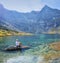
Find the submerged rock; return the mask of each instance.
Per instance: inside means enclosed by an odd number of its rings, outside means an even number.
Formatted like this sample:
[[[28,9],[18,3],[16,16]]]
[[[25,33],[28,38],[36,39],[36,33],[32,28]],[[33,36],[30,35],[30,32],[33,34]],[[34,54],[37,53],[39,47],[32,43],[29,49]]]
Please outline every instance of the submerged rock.
[[[60,63],[60,58],[55,58],[57,59],[51,60],[50,59],[49,63]]]

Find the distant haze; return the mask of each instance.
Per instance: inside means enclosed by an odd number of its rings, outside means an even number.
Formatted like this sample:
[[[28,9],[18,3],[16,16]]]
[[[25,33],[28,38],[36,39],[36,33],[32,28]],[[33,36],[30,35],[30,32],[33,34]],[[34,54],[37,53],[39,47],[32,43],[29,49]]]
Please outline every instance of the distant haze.
[[[60,9],[60,0],[0,0],[0,4],[3,4],[5,8],[9,9],[10,10],[15,10],[21,12],[28,12],[35,11],[39,11],[45,6],[43,5],[47,5],[53,8]]]

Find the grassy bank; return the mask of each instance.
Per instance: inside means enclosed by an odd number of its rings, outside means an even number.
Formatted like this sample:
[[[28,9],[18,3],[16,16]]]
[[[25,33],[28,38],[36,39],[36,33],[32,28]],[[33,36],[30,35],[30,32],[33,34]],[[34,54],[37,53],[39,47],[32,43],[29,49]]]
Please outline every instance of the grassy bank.
[[[32,35],[34,34],[22,32],[10,31],[11,30],[6,31],[8,30],[0,30],[0,37],[4,36],[8,36],[17,35],[23,36],[26,35]]]

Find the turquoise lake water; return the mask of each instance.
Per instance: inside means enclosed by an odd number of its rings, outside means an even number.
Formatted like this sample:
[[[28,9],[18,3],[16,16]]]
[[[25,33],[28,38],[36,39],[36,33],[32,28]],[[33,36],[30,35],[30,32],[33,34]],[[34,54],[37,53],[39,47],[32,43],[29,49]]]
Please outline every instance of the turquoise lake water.
[[[14,63],[25,63],[25,61],[27,61],[27,63],[29,62],[27,60],[31,60],[34,59],[33,56],[32,59],[30,57],[27,59],[27,57],[26,57],[26,60],[24,60],[24,62],[22,62],[22,59],[24,59],[25,57],[21,56],[24,53],[19,51],[14,51],[14,52],[6,52],[6,51],[2,51],[5,48],[11,45],[15,45],[15,42],[17,38],[19,41],[22,42],[23,45],[31,46],[31,50],[33,47],[37,47],[38,45],[41,45],[41,44],[49,44],[49,43],[56,42],[56,41],[60,41],[60,35],[56,34],[54,35],[54,34],[53,35],[48,35],[48,34],[33,35],[33,36],[6,36],[6,37],[0,37],[0,63],[3,63],[6,62],[6,60],[9,58],[11,59],[11,61],[9,60],[7,63],[9,63],[9,61],[10,61],[10,63],[13,63],[13,60],[10,58],[17,57],[17,58],[23,58],[21,59],[21,62],[14,62]],[[18,57],[19,55],[20,57]],[[33,61],[32,63],[34,63]],[[12,61],[12,62],[11,62]],[[31,62],[31,61],[30,61]]]

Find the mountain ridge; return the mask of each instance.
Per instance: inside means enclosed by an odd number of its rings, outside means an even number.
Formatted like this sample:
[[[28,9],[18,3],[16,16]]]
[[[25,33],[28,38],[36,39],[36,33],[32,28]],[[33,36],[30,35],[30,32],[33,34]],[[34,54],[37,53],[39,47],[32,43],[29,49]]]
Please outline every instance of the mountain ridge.
[[[30,33],[42,33],[42,32],[47,32],[47,31],[50,31],[52,28],[58,28],[60,26],[59,22],[60,23],[60,10],[57,9],[52,9],[52,8],[50,8],[49,6],[45,5],[42,9],[41,11],[33,11],[28,13],[21,13],[22,12],[12,11],[12,10],[7,10],[7,9],[5,9],[1,4],[0,9],[1,12],[0,12],[0,18],[4,18],[2,19],[5,22],[9,23],[11,25],[20,31],[24,31],[24,32],[30,32]],[[1,22],[1,19],[0,19]],[[2,7],[3,7],[3,8]],[[1,10],[2,10],[2,11]],[[11,28],[12,28],[12,27]]]

